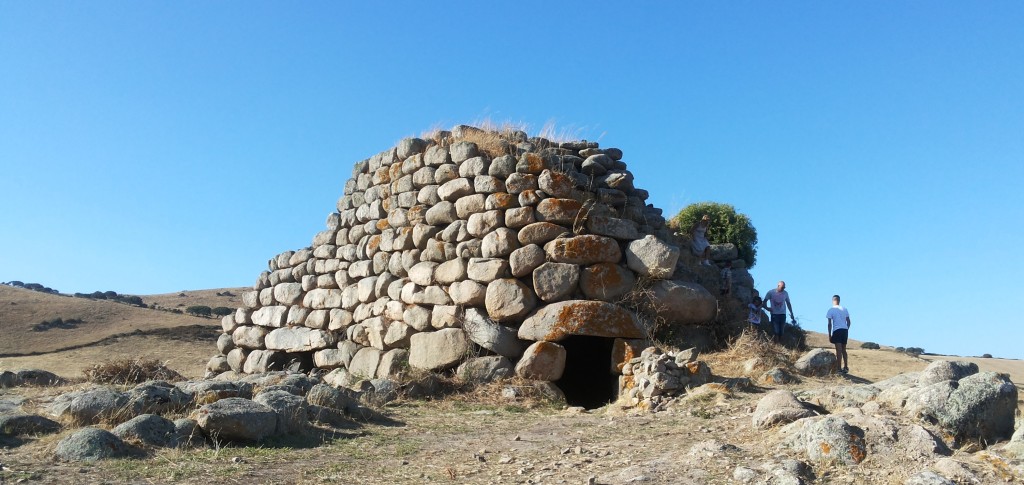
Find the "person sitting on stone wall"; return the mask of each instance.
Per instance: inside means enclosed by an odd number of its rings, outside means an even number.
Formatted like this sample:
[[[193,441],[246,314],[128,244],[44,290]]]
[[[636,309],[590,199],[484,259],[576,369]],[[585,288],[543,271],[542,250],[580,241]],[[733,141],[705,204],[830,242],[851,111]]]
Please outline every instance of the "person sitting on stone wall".
[[[700,264],[704,266],[711,266],[710,259],[710,244],[706,237],[706,233],[710,223],[710,218],[706,213],[701,219],[690,228],[690,233],[692,241],[691,246],[694,254],[701,257],[702,259]]]

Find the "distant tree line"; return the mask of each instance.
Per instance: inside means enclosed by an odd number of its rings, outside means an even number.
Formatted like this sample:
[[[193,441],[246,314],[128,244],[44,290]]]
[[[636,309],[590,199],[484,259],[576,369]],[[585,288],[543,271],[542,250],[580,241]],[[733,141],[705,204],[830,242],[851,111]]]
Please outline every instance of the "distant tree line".
[[[104,292],[98,291],[91,293],[74,293],[73,297],[97,300],[109,300],[141,307],[147,307],[141,297],[133,295],[126,295],[120,294],[114,291],[106,291]]]
[[[53,294],[59,294],[58,290],[36,283],[25,283],[20,281],[14,280],[3,284],[10,286],[46,293]]]
[[[222,317],[230,314],[235,311],[226,307],[218,307],[212,308],[205,305],[194,305],[186,308],[184,312],[191,315],[209,318],[215,316]]]

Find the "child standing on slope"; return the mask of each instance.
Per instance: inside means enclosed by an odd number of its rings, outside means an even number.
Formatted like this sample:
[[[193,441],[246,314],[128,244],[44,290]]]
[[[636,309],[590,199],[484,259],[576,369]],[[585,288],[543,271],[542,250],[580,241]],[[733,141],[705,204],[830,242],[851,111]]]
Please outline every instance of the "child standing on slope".
[[[761,323],[761,313],[762,301],[759,296],[754,296],[751,303],[748,306],[748,317],[747,321],[751,326],[759,327]]]

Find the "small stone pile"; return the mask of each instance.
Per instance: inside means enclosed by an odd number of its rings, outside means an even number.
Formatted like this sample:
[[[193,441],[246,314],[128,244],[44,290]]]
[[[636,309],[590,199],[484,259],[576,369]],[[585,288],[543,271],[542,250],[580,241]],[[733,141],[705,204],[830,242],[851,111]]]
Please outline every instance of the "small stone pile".
[[[558,342],[575,335],[637,340],[648,336],[637,311],[642,308],[670,325],[695,326],[713,324],[718,307],[716,297],[693,278],[676,271],[681,258],[661,210],[645,203],[649,192],[635,187],[620,150],[585,141],[556,143],[519,132],[497,133],[461,125],[428,139],[406,138],[395,147],[356,164],[325,230],[315,235],[311,246],[274,256],[251,290],[242,294],[243,306],[223,319],[217,354],[207,366],[211,372],[259,373],[282,368],[308,370],[314,367],[358,378],[393,377],[407,367],[431,371],[447,370],[476,356],[501,355],[514,362],[516,375],[536,380],[557,381],[563,372],[567,350]],[[639,281],[648,282],[642,305],[622,305]]]
[[[685,393],[687,389],[700,386],[711,380],[711,370],[706,363],[697,360],[697,351],[693,348],[674,352],[664,352],[655,347],[648,347],[641,352],[640,356],[630,359],[623,367],[620,379],[620,389],[626,390],[627,403],[638,408],[654,410],[664,403]]]

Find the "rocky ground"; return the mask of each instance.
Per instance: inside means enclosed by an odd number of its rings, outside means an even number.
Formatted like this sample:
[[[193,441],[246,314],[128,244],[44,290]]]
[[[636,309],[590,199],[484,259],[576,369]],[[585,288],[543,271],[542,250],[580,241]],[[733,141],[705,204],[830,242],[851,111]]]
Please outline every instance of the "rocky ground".
[[[194,483],[198,477],[229,483],[889,483],[1019,483],[1024,480],[1023,436],[991,443],[964,435],[960,437],[928,418],[953,401],[949,394],[938,401],[920,398],[928,382],[963,382],[987,375],[967,366],[933,365],[922,371],[868,385],[869,380],[855,374],[802,377],[790,384],[765,382],[759,369],[746,379],[715,377],[719,382],[689,390],[683,397],[667,400],[658,412],[641,411],[618,402],[591,411],[547,402],[521,381],[488,384],[473,392],[432,400],[402,397],[381,406],[361,405],[348,402],[345,414],[311,421],[315,426],[293,434],[273,433],[254,445],[204,444],[195,449],[142,445],[138,438],[126,438],[129,457],[91,461],[60,459],[62,443],[80,429],[84,405],[70,405],[78,414],[51,415],[69,392],[92,387],[86,384],[8,387],[0,390],[0,413],[25,412],[53,418],[60,427],[57,432],[39,428],[25,434],[6,429],[0,454],[0,483]],[[293,377],[280,376],[269,378],[249,378],[257,398],[305,392],[308,406],[328,404],[322,394],[307,388],[314,383]],[[169,419],[191,416],[203,421],[195,401],[209,401],[193,386],[177,386],[193,393],[190,407],[163,413]],[[704,356],[714,369],[738,369],[750,362],[729,362],[721,356]],[[108,429],[128,415],[102,418],[98,427]],[[999,410],[985,413],[967,429],[987,428],[986,419]],[[1013,408],[1020,406],[1013,386]],[[112,389],[130,391],[134,385]]]

